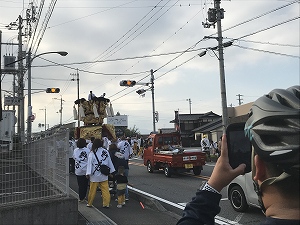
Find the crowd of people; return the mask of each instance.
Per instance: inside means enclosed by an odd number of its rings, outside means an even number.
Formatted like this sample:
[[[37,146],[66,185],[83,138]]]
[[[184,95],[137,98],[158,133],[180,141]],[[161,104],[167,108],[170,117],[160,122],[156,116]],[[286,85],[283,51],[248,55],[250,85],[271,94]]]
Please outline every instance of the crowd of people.
[[[110,208],[111,193],[116,194],[116,201],[118,201],[117,207],[120,208],[125,205],[125,201],[129,201],[129,194],[127,185],[129,172],[129,158],[136,156],[142,157],[143,153],[143,140],[140,138],[127,138],[123,137],[115,140],[110,140],[106,137],[99,139],[92,137],[91,136],[90,141],[80,137],[76,142],[73,138],[70,138],[69,143],[70,147],[69,172],[76,175],[77,179],[79,199],[79,203],[87,199],[87,207],[91,207],[96,196],[97,190],[101,190],[103,208]]]
[[[203,137],[200,142],[201,150],[206,153],[207,157],[207,161],[210,162],[211,162],[211,155],[214,155],[218,157],[220,156],[220,153],[221,141],[218,142],[217,141],[213,141],[208,139],[207,135],[203,135]],[[219,139],[221,140],[221,138]]]
[[[300,86],[294,86],[285,90],[281,89],[276,89],[256,100],[253,105],[249,114],[249,118],[245,124],[245,134],[252,144],[252,177],[261,208],[266,216],[266,220],[260,224],[269,225],[273,224],[282,225],[299,225],[300,219],[299,208],[299,136],[300,128],[299,124],[300,112]],[[79,139],[72,155],[74,162],[70,161],[70,165],[75,165],[75,173],[77,177],[79,192],[79,201],[85,200],[89,182],[90,186],[87,206],[91,207],[95,197],[97,186],[101,189],[104,208],[109,208],[110,204],[109,186],[108,181],[110,176],[116,181],[118,208],[122,208],[129,196],[127,187],[129,170],[128,161],[134,152],[134,142],[124,138],[120,140],[115,140],[104,145],[105,140],[93,139],[90,150],[85,139]],[[221,190],[225,187],[236,177],[244,173],[246,165],[242,164],[233,170],[229,163],[226,135],[224,133],[217,148],[220,154],[211,176],[197,191],[195,196],[185,207],[182,218],[178,221],[176,225],[213,225],[215,217],[220,211]],[[208,141],[206,136],[201,141],[202,150],[210,153],[210,148],[216,145]],[[109,171],[104,173],[101,166],[105,164]]]

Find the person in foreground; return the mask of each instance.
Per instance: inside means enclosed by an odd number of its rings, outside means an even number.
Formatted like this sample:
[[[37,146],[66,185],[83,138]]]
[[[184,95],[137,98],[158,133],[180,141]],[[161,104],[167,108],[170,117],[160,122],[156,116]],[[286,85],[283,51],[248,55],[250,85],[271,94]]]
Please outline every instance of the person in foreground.
[[[108,179],[109,174],[105,174],[101,169],[101,165],[106,165],[108,168],[110,174],[114,172],[115,170],[114,166],[111,160],[109,152],[103,148],[103,141],[99,139],[95,139],[92,146],[92,150],[88,156],[87,166],[86,173],[87,178],[90,180],[90,187],[88,196],[88,200],[87,207],[92,207],[92,205],[96,195],[96,191],[98,186],[100,187],[102,195],[102,202],[103,208],[109,208],[110,204],[110,197]]]
[[[300,128],[299,124],[300,116],[300,86],[294,86],[285,90],[281,89],[276,89],[255,101],[249,114],[249,118],[245,125],[245,134],[250,140],[253,146],[252,153],[252,175],[256,192],[258,196],[261,207],[266,216],[266,220],[260,224],[265,225],[300,225],[299,190],[299,148]],[[214,218],[220,211],[219,203],[221,198],[221,190],[225,187],[237,176],[243,174],[245,168],[245,164],[239,165],[236,169],[232,169],[229,163],[226,135],[222,136],[221,155],[217,162],[210,178],[204,186],[198,190],[195,197],[185,207],[182,218],[177,223],[177,225],[214,225]]]

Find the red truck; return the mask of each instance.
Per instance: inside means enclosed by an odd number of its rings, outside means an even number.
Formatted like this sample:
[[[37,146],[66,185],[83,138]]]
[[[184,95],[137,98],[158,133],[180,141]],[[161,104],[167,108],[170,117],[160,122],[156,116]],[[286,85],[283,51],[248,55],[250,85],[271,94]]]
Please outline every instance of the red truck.
[[[144,164],[147,168],[148,172],[151,173],[155,170],[164,169],[164,173],[166,177],[170,177],[174,172],[187,171],[193,170],[194,175],[200,175],[204,164],[205,166],[205,153],[198,149],[186,149],[182,148],[179,133],[166,133],[164,134],[151,134],[148,138],[145,145],[143,158],[144,160]]]

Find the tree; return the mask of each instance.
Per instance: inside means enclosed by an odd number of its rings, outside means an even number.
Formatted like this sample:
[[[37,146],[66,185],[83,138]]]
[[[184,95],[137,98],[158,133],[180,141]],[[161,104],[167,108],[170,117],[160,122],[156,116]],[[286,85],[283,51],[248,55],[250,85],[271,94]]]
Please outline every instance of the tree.
[[[133,128],[128,128],[130,129],[126,128],[124,131],[124,133],[126,137],[132,137],[137,136],[141,134],[139,130],[137,129],[139,128],[136,128],[135,124]]]

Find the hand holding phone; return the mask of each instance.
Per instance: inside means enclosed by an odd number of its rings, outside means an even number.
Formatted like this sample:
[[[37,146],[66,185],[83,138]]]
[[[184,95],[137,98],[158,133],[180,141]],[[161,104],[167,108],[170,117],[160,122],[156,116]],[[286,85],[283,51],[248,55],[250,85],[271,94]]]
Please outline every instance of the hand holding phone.
[[[245,173],[247,173],[251,171],[251,156],[252,148],[250,140],[246,137],[245,138],[244,127],[245,123],[233,123],[228,126],[226,130],[227,141],[228,151],[229,162],[232,168],[234,169],[243,163],[246,164]]]

